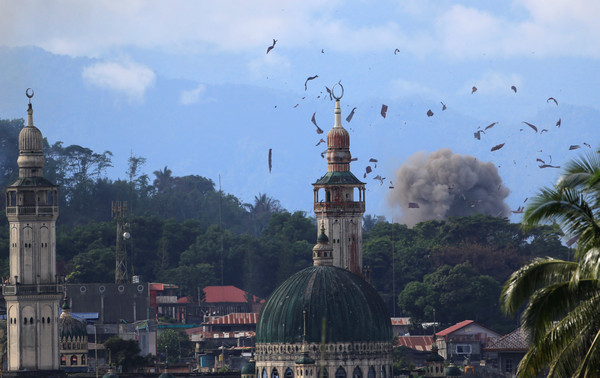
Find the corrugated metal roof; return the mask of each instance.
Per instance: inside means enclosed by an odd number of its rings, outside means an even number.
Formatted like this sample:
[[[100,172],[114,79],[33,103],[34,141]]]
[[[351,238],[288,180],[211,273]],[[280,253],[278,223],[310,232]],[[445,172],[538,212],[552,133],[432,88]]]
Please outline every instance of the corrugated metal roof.
[[[251,294],[234,286],[228,285],[230,286],[208,286],[203,289],[205,296],[203,303],[247,303],[248,301],[247,297]],[[256,296],[252,295],[252,299],[254,302],[261,303],[265,300]]]
[[[452,333],[474,322],[473,320],[465,320],[454,325],[441,331],[436,333],[437,336],[444,336]]]
[[[420,351],[431,351],[433,343],[433,336],[400,336],[396,338],[396,346],[404,346]]]
[[[392,317],[391,320],[392,326],[396,326],[409,325],[411,324],[410,319],[409,317]]]
[[[223,316],[216,317],[211,319],[204,324],[208,325],[230,325],[253,324],[257,324],[258,313],[230,313],[230,314]]]

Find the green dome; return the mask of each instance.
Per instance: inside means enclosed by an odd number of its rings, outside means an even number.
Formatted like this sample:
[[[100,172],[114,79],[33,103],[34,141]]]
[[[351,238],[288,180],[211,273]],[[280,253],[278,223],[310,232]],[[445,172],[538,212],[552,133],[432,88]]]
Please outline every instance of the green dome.
[[[241,370],[241,374],[245,374],[247,375],[249,374],[254,375],[255,373],[255,367],[256,365],[254,360],[250,360],[243,366]]]
[[[84,337],[87,341],[87,332],[85,323],[77,319],[75,319],[70,316],[61,316],[58,321],[59,323],[59,333],[61,338],[64,337],[66,338],[71,337],[75,338],[78,337]]]
[[[391,322],[387,310],[375,289],[361,278],[347,270],[331,266],[312,266],[293,275],[277,288],[269,298],[262,309],[257,322],[256,343],[289,343],[302,341],[304,319],[303,313],[306,309],[306,341],[310,343],[321,343],[322,318],[326,318],[326,342],[388,342],[392,340]]]

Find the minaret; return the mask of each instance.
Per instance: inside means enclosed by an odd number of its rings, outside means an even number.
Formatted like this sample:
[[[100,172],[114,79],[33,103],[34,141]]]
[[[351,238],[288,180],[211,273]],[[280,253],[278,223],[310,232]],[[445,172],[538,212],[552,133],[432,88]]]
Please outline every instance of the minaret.
[[[365,184],[357,179],[350,171],[350,165],[351,159],[349,133],[341,124],[341,115],[340,100],[342,96],[335,97],[336,101],[334,116],[334,126],[327,134],[327,150],[326,155],[328,166],[327,173],[313,184],[314,190],[314,210],[317,218],[323,225],[333,250],[333,265],[349,270],[358,275],[363,277],[362,256],[362,220],[365,209]]]
[[[58,215],[58,194],[56,186],[43,177],[44,156],[42,133],[33,125],[33,108],[30,100],[27,112],[27,123],[19,135],[19,178],[6,189],[6,212],[9,223],[10,243],[10,276],[7,283],[3,288],[7,311],[8,371],[39,370],[59,370],[58,322],[59,302],[62,295],[56,276],[56,250],[55,226]],[[27,89],[27,97],[32,98],[34,93]]]

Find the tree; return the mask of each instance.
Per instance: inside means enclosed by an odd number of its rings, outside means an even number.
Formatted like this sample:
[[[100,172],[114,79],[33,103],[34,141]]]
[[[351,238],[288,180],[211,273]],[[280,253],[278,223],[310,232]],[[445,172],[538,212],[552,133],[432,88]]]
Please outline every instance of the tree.
[[[171,364],[178,362],[182,358],[192,356],[194,348],[193,344],[189,338],[185,333],[171,329],[167,329],[160,332],[158,336],[158,353],[164,356],[168,363]]]
[[[518,374],[524,377],[534,377],[549,368],[548,377],[579,377],[596,376],[600,368],[600,298],[598,290],[600,286],[600,187],[597,182],[600,175],[600,155],[595,153],[573,160],[566,167],[558,183],[553,187],[542,188],[525,209],[524,218],[525,224],[529,226],[545,222],[557,222],[571,240],[578,239],[574,262],[550,258],[537,258],[514,273],[505,284],[501,297],[502,308],[507,313],[513,315],[526,303],[521,319],[521,325],[530,336],[531,347],[519,365]]]
[[[124,372],[129,372],[139,366],[143,366],[146,362],[146,359],[139,355],[140,349],[137,341],[133,340],[123,340],[117,336],[113,336],[103,343],[105,349],[110,350],[111,359],[116,366],[121,366]]]

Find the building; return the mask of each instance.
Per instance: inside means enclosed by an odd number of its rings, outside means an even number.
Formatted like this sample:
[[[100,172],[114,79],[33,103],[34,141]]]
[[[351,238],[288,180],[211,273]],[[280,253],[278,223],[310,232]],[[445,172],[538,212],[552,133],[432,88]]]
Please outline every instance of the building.
[[[508,334],[497,338],[490,338],[484,350],[487,358],[489,360],[487,366],[491,368],[495,368],[507,377],[516,377],[516,373],[518,365],[529,349],[529,337],[521,327]]]
[[[488,338],[501,336],[500,334],[476,323],[472,320],[465,320],[441,331],[436,333],[436,342],[439,354],[445,359],[450,362],[454,361],[462,363],[466,359],[473,361],[479,361],[482,357],[482,351],[487,342]]]
[[[265,301],[265,300],[229,284],[224,286],[208,286],[203,289],[203,297],[200,301],[200,308],[205,316],[224,315],[232,313],[258,313]]]
[[[27,123],[19,135],[18,179],[6,188],[6,212],[9,224],[10,256],[10,277],[3,288],[3,294],[6,301],[8,337],[7,360],[7,370],[15,375],[26,375],[30,371],[39,371],[38,376],[44,376],[43,370],[50,376],[59,369],[59,336],[58,332],[59,302],[62,297],[61,283],[56,274],[56,221],[59,214],[58,207],[58,187],[43,177],[43,168],[45,161],[43,153],[43,136],[39,129],[34,126],[31,99],[28,88],[27,95],[30,99],[27,112]]]
[[[88,351],[88,337],[85,322],[74,318],[71,314],[68,298],[66,296],[62,308],[62,312],[59,318],[59,332],[60,338],[59,342],[60,350],[60,369],[69,372],[88,372],[88,363],[87,359]]]
[[[336,97],[334,126],[327,135],[327,152],[328,172],[314,184],[314,207],[319,223],[317,243],[313,249],[314,266],[302,270],[289,278],[273,292],[262,308],[257,322],[255,376],[263,378],[311,378],[322,377],[386,378],[392,376],[392,333],[390,317],[383,302],[374,288],[363,279],[362,260],[362,216],[365,210],[365,184],[359,181],[350,171],[351,156],[348,132],[341,125],[340,98]]]

